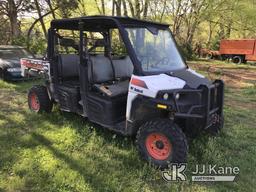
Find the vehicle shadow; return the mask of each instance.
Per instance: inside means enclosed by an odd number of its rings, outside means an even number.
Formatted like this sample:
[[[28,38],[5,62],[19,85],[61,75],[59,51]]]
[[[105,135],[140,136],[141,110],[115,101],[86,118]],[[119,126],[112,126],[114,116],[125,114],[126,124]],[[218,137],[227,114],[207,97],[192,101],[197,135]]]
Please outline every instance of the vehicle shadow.
[[[110,131],[92,123],[81,117],[75,114],[62,112],[55,108],[51,114],[35,114],[26,109],[25,102],[18,108],[16,101],[13,103],[11,98],[9,102],[0,102],[1,109],[0,118],[2,122],[0,129],[2,134],[0,134],[1,158],[0,169],[8,165],[8,169],[12,170],[17,164],[17,162],[24,162],[20,155],[27,150],[32,151],[42,147],[49,151],[58,159],[62,161],[84,178],[85,182],[89,184],[93,191],[104,191],[105,188],[108,191],[115,191],[117,188],[111,184],[107,177],[115,177],[123,183],[122,187],[126,185],[132,185],[131,181],[128,176],[122,175],[126,172],[135,173],[140,169],[146,166],[147,171],[143,177],[149,177],[152,171],[145,162],[140,160],[138,154],[134,153],[135,149],[133,138],[127,138],[116,134]],[[69,150],[62,150],[57,147],[59,142],[48,138],[44,132],[56,132],[63,126],[67,126],[72,129],[83,138],[84,142],[82,147],[87,147],[89,139],[99,139],[103,142],[102,147],[107,147],[108,151],[103,154],[95,154],[86,152],[85,156],[73,157]],[[38,180],[45,175],[53,173],[41,173],[43,172],[33,173],[25,167],[23,171],[17,173],[20,177],[24,177],[27,189],[33,189],[32,183],[37,181],[32,181],[27,175],[34,174],[36,180]],[[81,151],[79,148],[74,148],[75,152]],[[147,183],[152,184],[152,180],[148,179]],[[51,178],[45,178],[45,182],[49,180]],[[132,150],[132,156],[129,155]]]
[[[60,151],[54,147],[52,142],[42,135],[37,133],[32,133],[31,135],[35,142],[38,142],[38,146],[39,145],[46,147],[49,151],[51,151],[54,156],[59,159],[65,162],[70,168],[71,169],[77,171],[84,179],[89,184],[92,189],[92,191],[102,191],[103,189],[107,189],[111,191],[114,191],[115,189],[109,185],[103,182],[106,180],[102,177],[98,175],[94,174],[92,174],[92,170],[90,170],[90,166],[87,166],[83,164],[78,160],[76,160],[73,158]],[[95,159],[95,161],[102,161],[99,159]]]

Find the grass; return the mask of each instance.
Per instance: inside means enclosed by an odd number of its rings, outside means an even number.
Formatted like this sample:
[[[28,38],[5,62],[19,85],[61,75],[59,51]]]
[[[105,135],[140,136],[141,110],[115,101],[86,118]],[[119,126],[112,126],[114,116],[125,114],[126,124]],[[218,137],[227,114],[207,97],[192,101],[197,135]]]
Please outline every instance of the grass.
[[[39,82],[25,82],[14,84],[0,81],[0,191],[83,191],[192,191],[255,191],[255,186],[256,149],[255,143],[256,135],[255,129],[256,119],[256,87],[246,87],[242,89],[226,88],[225,125],[219,137],[214,138],[203,136],[191,142],[188,160],[188,179],[195,164],[216,164],[222,166],[236,166],[240,167],[240,173],[235,182],[203,183],[197,183],[189,181],[176,183],[166,183],[161,177],[161,171],[154,169],[140,159],[132,138],[120,136],[88,122],[77,115],[60,112],[56,106],[51,114],[33,114],[27,109],[26,92],[31,85]]]

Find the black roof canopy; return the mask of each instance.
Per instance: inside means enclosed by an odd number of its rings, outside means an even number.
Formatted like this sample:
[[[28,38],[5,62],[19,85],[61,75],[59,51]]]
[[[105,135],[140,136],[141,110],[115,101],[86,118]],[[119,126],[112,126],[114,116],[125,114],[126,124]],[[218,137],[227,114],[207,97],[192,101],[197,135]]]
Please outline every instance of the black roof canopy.
[[[57,19],[52,21],[51,23],[51,27],[57,29],[61,29],[78,30],[79,28],[79,22],[83,22],[85,30],[92,31],[101,31],[105,29],[115,28],[117,27],[117,23],[121,24],[122,26],[139,27],[154,27],[164,29],[168,28],[170,26],[167,24],[165,24],[148,21],[135,19],[128,17],[124,17],[104,16],[88,16],[84,17],[73,18],[63,19]]]

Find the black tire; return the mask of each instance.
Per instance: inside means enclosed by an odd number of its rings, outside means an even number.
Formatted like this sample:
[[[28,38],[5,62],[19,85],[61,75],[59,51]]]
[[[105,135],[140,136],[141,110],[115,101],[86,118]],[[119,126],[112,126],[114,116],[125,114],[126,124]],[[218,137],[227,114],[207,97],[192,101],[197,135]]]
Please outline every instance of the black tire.
[[[244,61],[243,60],[241,56],[235,56],[232,58],[232,62],[236,64],[240,64]]]
[[[207,59],[209,60],[213,59],[213,54],[212,53],[208,53],[206,56]]]
[[[144,159],[155,166],[159,168],[167,168],[170,163],[182,163],[186,162],[186,159],[188,150],[188,146],[186,137],[181,129],[175,124],[171,120],[165,119],[157,119],[155,120],[149,121],[144,124],[140,127],[136,138],[136,142],[139,152],[143,159]],[[156,140],[151,145],[147,145],[149,144],[153,136]],[[171,145],[171,149],[170,153],[166,152]],[[161,136],[159,141],[155,136]],[[161,155],[162,151],[164,152],[162,158]],[[156,154],[152,153],[156,150]],[[158,149],[159,151],[160,154],[158,154]],[[162,137],[166,139],[162,139]]]
[[[223,61],[227,60],[227,57],[224,55],[220,55],[219,58],[222,62]]]
[[[38,113],[46,112],[49,113],[52,111],[53,103],[50,99],[48,95],[47,89],[45,86],[39,85],[35,85],[29,90],[28,97],[28,105],[31,111]]]

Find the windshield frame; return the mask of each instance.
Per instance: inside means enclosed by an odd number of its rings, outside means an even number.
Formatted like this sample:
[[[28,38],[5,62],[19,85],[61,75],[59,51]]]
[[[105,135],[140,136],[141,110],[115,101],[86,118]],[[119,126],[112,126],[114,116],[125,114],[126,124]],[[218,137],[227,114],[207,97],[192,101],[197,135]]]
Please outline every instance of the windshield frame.
[[[133,46],[130,37],[129,39],[128,31],[125,29],[130,28],[144,28],[149,31],[151,30],[147,29],[153,26],[148,25],[144,25],[140,26],[136,25],[123,25],[125,31],[127,36],[127,38],[132,48],[137,61],[139,66],[140,66],[141,73],[144,75],[155,75],[165,73],[171,73],[177,71],[183,70],[188,68],[188,66],[186,61],[183,55],[182,55],[180,50],[177,44],[177,42],[174,37],[172,32],[169,27],[158,27],[154,26],[154,28],[158,29],[159,30],[165,30],[169,32],[172,40],[181,60],[184,65],[185,66],[177,69],[166,70],[152,71],[147,71],[143,70],[141,61],[139,59],[137,56],[136,52]]]

